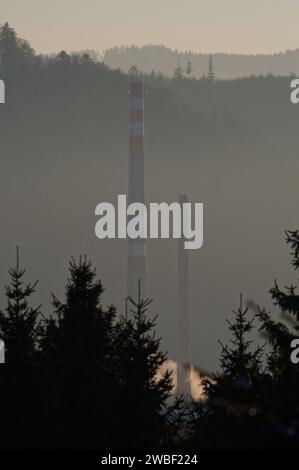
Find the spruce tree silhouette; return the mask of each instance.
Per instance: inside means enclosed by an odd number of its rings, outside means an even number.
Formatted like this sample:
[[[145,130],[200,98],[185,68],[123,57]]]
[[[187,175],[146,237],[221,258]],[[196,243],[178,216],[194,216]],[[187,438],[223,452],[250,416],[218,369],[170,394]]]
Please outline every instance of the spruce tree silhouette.
[[[155,448],[168,438],[169,431],[175,420],[168,402],[173,385],[170,371],[158,376],[161,367],[165,362],[167,358],[166,354],[160,351],[160,339],[156,337],[154,330],[157,317],[148,318],[147,311],[152,300],[139,298],[137,302],[130,297],[127,300],[127,307],[130,311],[121,317],[116,325],[115,340],[115,347],[119,378],[120,389],[119,414],[120,419],[117,445],[126,448]]]
[[[266,380],[266,375],[263,369],[262,362],[264,347],[252,348],[252,342],[248,336],[254,328],[254,318],[248,320],[248,308],[244,308],[241,294],[240,305],[237,311],[233,311],[235,318],[234,322],[227,320],[228,326],[232,334],[231,345],[224,345],[220,342],[222,349],[220,360],[221,372],[202,378],[203,386],[206,399],[204,403],[194,403],[196,417],[193,428],[196,438],[204,448],[209,447],[224,448],[228,447],[237,448],[255,447],[259,445],[259,437],[262,432],[259,421],[259,413],[261,413],[262,398]]]
[[[66,53],[67,52],[63,50],[58,54],[56,55],[55,60],[58,62],[62,64],[70,64],[71,62],[71,57],[70,55]]]
[[[17,35],[13,28],[8,25],[10,24],[6,23],[0,28],[0,73],[1,77],[6,77],[7,74],[15,71],[18,64],[20,60],[20,49],[18,44]]]
[[[2,386],[1,415],[1,434],[0,444],[9,447],[21,448],[33,445],[38,415],[37,410],[38,404],[37,379],[37,344],[39,332],[39,323],[40,307],[32,308],[29,304],[30,297],[34,294],[37,283],[24,285],[24,276],[26,271],[20,268],[19,259],[19,251],[17,247],[17,256],[16,267],[11,269],[9,273],[11,284],[5,288],[6,292],[7,305],[4,311],[0,311],[0,337],[5,343],[5,365],[1,366]]]
[[[184,76],[184,71],[181,65],[181,60],[179,55],[178,58],[178,64],[174,71],[173,75],[173,79],[178,82],[181,82],[183,80]]]
[[[66,289],[66,299],[63,304],[53,295],[54,314],[45,324],[45,335],[42,342],[44,371],[47,377],[48,417],[49,423],[47,441],[50,446],[68,448],[98,448],[106,445],[110,442],[113,423],[113,417],[109,404],[113,402],[113,364],[112,357],[113,353],[112,338],[115,309],[111,306],[106,313],[102,308],[100,302],[103,289],[101,282],[94,279],[96,274],[91,265],[86,259],[79,258],[78,263],[72,258],[69,268],[70,275]]]
[[[53,300],[55,311],[51,318],[44,321],[44,333],[40,342],[41,354],[41,374],[44,379],[43,395],[45,399],[43,405],[44,422],[42,439],[46,446],[52,448],[138,448],[151,445],[157,447],[163,442],[170,441],[171,434],[177,427],[177,412],[181,403],[170,405],[168,401],[172,387],[171,372],[157,375],[167,356],[159,350],[160,342],[153,331],[156,319],[149,319],[146,314],[150,301],[141,299],[136,302],[129,298],[133,311],[122,316],[116,321],[114,307],[109,307],[107,312],[102,309],[100,301],[103,290],[101,282],[95,279],[95,272],[88,261],[81,258],[77,264],[72,258],[70,265],[70,275],[66,289],[66,299],[63,304],[54,295]]]
[[[94,63],[93,59],[92,59],[88,53],[84,53],[81,57],[80,59],[80,63],[85,66],[93,65]]]
[[[268,340],[271,350],[267,357],[267,367],[272,380],[269,388],[265,405],[265,421],[269,427],[272,444],[276,446],[297,447],[299,443],[299,365],[292,363],[291,358],[292,351],[291,346],[292,340],[299,337],[299,297],[296,293],[296,287],[292,285],[281,290],[275,280],[275,285],[270,291],[273,300],[276,306],[280,308],[284,322],[273,320],[268,312],[264,309],[259,308],[257,316],[262,323],[260,330]],[[292,264],[297,270],[299,266],[299,231],[286,231],[286,241],[291,247]],[[285,323],[289,322],[289,326]]]
[[[7,306],[5,311],[0,311],[0,332],[1,338],[5,341],[6,359],[6,363],[16,373],[23,375],[26,367],[30,367],[35,358],[36,352],[36,344],[38,333],[38,319],[40,312],[40,307],[33,308],[28,305],[28,300],[35,292],[37,283],[24,285],[24,276],[26,271],[20,268],[19,257],[19,250],[17,247],[17,256],[16,267],[9,270],[9,274],[12,284],[6,287]]]
[[[193,73],[193,69],[191,59],[190,61],[190,57],[189,55],[187,65],[185,69],[185,72],[189,80],[190,80]]]
[[[296,320],[299,321],[299,295],[296,294],[296,287],[292,285],[286,288],[286,291],[281,290],[278,286],[277,282],[275,282],[275,286],[270,291],[271,294],[274,301],[275,305],[279,306],[283,313],[289,313],[295,316]],[[297,271],[299,264],[299,230],[296,231],[286,231],[286,238],[287,244],[291,245],[292,254],[291,252],[292,260],[292,264]]]

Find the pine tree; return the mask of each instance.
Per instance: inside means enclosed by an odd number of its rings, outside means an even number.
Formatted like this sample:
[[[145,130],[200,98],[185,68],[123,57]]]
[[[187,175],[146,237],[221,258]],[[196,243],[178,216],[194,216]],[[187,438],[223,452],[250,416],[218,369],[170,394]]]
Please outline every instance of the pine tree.
[[[17,37],[16,33],[12,27],[11,28],[7,22],[0,28],[0,74],[3,78],[9,73],[15,70],[19,62],[20,58],[20,54]]]
[[[270,291],[270,292],[274,301],[275,305],[279,306],[283,313],[288,313],[294,316],[298,322],[299,320],[299,295],[296,294],[296,287],[292,285],[287,287],[285,291],[281,290],[275,281],[275,286]],[[299,230],[294,231],[286,231],[286,242],[290,245],[291,249],[292,264],[296,271],[299,267]]]
[[[248,307],[243,307],[242,295],[240,298],[240,305],[237,311],[233,311],[235,318],[234,322],[227,320],[228,326],[232,334],[231,345],[224,345],[220,342],[222,349],[220,360],[221,373],[214,376],[214,380],[206,382],[206,391],[209,398],[213,400],[213,396],[221,394],[226,395],[226,391],[235,404],[239,396],[239,391],[243,390],[240,397],[242,402],[244,401],[244,390],[250,390],[255,383],[261,370],[263,347],[259,347],[252,351],[251,348],[252,341],[247,336],[253,331],[254,319],[248,320]],[[235,395],[233,399],[232,395]]]
[[[84,53],[80,59],[80,63],[85,66],[91,65],[95,63],[94,62],[88,53]]]
[[[114,387],[112,381],[113,370],[112,365],[112,342],[113,324],[115,312],[112,306],[105,312],[100,303],[103,290],[101,282],[95,279],[96,275],[90,262],[81,258],[78,263],[72,259],[69,268],[70,275],[66,289],[66,299],[63,303],[53,296],[54,316],[45,324],[45,333],[42,343],[44,369],[47,370],[46,388],[48,395],[48,410],[49,434],[46,438],[52,440],[52,445],[60,447],[70,447],[80,448],[106,446],[111,436],[113,420],[110,404],[113,400]]]
[[[173,78],[177,81],[181,81],[184,77],[184,72],[182,67],[181,66],[180,56],[178,56],[178,65],[174,71]]]
[[[131,313],[122,316],[116,326],[115,347],[118,369],[120,389],[120,407],[119,412],[120,420],[118,433],[119,439],[118,445],[131,448],[157,447],[168,435],[170,427],[175,425],[173,411],[168,402],[173,385],[171,373],[167,372],[159,376],[160,367],[166,362],[166,354],[160,351],[160,339],[156,337],[154,330],[156,323],[156,318],[148,318],[147,311],[151,301],[140,299],[136,302],[131,297],[128,301],[132,308]]]
[[[258,317],[262,324],[260,330],[268,340],[271,349],[267,359],[267,367],[271,377],[271,384],[268,391],[265,409],[265,418],[271,432],[272,441],[277,445],[297,446],[299,441],[299,411],[298,407],[299,385],[299,364],[292,364],[291,357],[292,350],[291,344],[294,339],[298,338],[299,330],[299,298],[296,294],[296,287],[292,285],[283,290],[280,289],[276,281],[270,292],[275,305],[279,307],[283,316],[284,320],[288,321],[289,325],[272,319],[269,313],[264,309],[259,309]],[[296,270],[299,266],[299,231],[286,231],[286,241],[291,247],[292,264]]]
[[[6,288],[7,305],[4,311],[0,311],[0,336],[5,344],[5,365],[1,367],[1,396],[0,415],[1,427],[0,446],[11,448],[33,447],[38,430],[39,415],[38,411],[39,399],[38,381],[39,377],[37,368],[38,360],[38,349],[39,323],[40,307],[32,308],[29,304],[30,297],[34,294],[37,283],[24,285],[25,270],[21,269],[19,263],[19,254],[17,249],[17,258],[16,267],[9,271],[11,282]]]
[[[68,65],[71,63],[71,57],[70,55],[65,52],[67,51],[62,50],[56,57],[56,61],[61,64]]]
[[[258,436],[261,431],[258,420],[262,408],[263,391],[265,386],[266,378],[262,365],[263,347],[252,348],[252,342],[248,336],[254,328],[254,318],[248,320],[248,307],[244,308],[241,295],[239,310],[233,312],[235,316],[234,322],[227,320],[228,326],[232,334],[230,345],[221,344],[222,350],[220,360],[221,372],[202,378],[203,383],[205,400],[195,405],[194,433],[197,439],[203,439],[204,446],[227,447],[249,447],[258,445]]]
[[[186,75],[187,75],[189,80],[191,79],[191,76],[193,72],[193,69],[192,64],[190,60],[190,56],[189,56],[187,64],[185,71]]]
[[[17,43],[20,55],[20,63],[24,66],[31,66],[34,62],[35,56],[35,52],[28,41],[23,39],[18,38]]]
[[[17,248],[17,260],[15,268],[10,269],[9,274],[12,283],[6,287],[6,291],[7,305],[5,310],[0,312],[0,334],[5,343],[6,357],[6,362],[13,370],[21,373],[34,362],[36,351],[38,335],[38,318],[40,314],[40,307],[34,308],[30,307],[28,303],[29,298],[35,293],[37,282],[25,285],[23,279],[26,271],[20,268],[19,261],[19,251]]]

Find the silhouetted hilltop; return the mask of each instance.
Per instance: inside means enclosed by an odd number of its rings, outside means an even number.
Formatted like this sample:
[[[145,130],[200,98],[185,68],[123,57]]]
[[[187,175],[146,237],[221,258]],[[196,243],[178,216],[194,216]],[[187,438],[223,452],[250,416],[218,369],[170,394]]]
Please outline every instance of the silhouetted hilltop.
[[[209,62],[209,53],[180,52],[177,50],[173,50],[162,45],[146,45],[142,47],[137,47],[133,45],[129,47],[123,46],[106,50],[104,56],[104,62],[109,66],[113,68],[119,68],[124,71],[128,71],[131,65],[135,64],[144,72],[159,71],[168,76],[172,76],[176,67],[178,66],[178,57],[180,56],[181,65],[185,70],[189,59],[191,62],[195,77],[200,77],[207,74]],[[213,56],[216,72],[218,78],[232,78],[271,73],[275,75],[288,75],[290,72],[299,73],[299,49],[269,55],[246,55],[219,53],[213,54]]]

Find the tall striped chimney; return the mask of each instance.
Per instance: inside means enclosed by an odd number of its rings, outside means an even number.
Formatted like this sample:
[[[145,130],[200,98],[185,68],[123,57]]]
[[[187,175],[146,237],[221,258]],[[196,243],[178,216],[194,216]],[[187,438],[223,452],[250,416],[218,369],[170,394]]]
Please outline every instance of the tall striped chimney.
[[[135,80],[130,83],[129,94],[129,121],[130,125],[129,138],[129,171],[128,194],[128,205],[135,202],[144,203],[144,86],[141,81]],[[127,271],[127,294],[134,299],[138,299],[138,294],[145,298],[145,273],[146,245],[145,240],[139,239],[133,240],[129,239],[128,244]]]

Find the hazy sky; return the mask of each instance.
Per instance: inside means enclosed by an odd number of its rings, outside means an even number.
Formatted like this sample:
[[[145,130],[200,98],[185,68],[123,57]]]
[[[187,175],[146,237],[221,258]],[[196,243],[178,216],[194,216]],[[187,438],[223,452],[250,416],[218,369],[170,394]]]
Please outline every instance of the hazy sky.
[[[67,50],[94,49],[101,51],[107,48],[122,44],[129,45],[133,43],[139,45],[148,43],[157,44],[162,43],[172,48],[213,53],[218,51],[248,53],[272,52],[299,48],[299,0],[293,0],[0,0],[0,24],[7,20],[17,30],[20,36],[28,39],[37,52],[53,52],[63,49]]]

